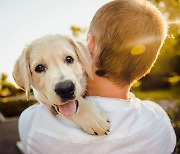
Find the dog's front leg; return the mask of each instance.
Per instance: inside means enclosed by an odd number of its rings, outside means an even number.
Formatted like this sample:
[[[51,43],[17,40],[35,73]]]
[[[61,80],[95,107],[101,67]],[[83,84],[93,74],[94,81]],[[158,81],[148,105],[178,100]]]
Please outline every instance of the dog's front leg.
[[[97,107],[91,103],[87,102],[84,98],[80,97],[78,100],[79,104],[78,111],[73,115],[68,117],[72,120],[77,124],[86,132],[90,134],[97,135],[101,135],[108,134],[110,125],[108,120],[104,113]]]

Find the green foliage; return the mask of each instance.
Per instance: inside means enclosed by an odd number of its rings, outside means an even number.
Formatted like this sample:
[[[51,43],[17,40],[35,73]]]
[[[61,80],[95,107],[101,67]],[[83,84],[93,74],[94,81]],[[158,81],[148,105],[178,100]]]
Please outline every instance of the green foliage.
[[[175,55],[177,56],[172,57],[170,65],[173,75],[174,74],[180,75],[180,55]]]
[[[85,38],[87,33],[87,28],[83,28],[79,26],[73,25],[71,27],[72,34],[74,37],[83,39]],[[83,37],[84,37],[84,38],[83,38]]]
[[[171,85],[169,81],[167,76],[160,74],[150,74],[148,75],[144,78],[141,79],[141,84],[140,88],[143,90],[152,90],[157,89],[155,90],[160,89],[169,89]]]
[[[28,103],[26,99],[16,99],[2,98],[4,99],[0,99],[0,112],[2,112],[2,113],[5,117],[9,117],[18,116],[20,115],[22,111],[29,107],[31,105],[35,103],[36,101],[33,99],[31,99]]]
[[[170,77],[174,77],[180,75],[180,21],[179,17],[180,17],[178,14],[180,13],[180,4],[178,0],[149,0],[156,4],[162,12],[165,17],[167,18],[167,22],[169,23],[169,34],[160,52],[160,54],[155,64],[150,73],[151,74],[147,76],[141,80],[142,84],[142,86],[144,85],[150,89],[161,89],[165,83],[165,81],[167,86],[168,84],[168,78]],[[154,83],[154,84],[151,83],[155,82]]]
[[[179,0],[148,0],[156,4],[157,7],[170,19],[176,19],[178,18],[179,8]]]
[[[13,96],[17,94],[23,93],[24,92],[20,89],[16,88],[13,84],[8,81],[8,77],[7,74],[3,73],[0,75],[0,97]]]
[[[179,101],[178,103],[180,104],[180,86],[174,86],[169,89],[166,89],[152,90],[145,91],[140,89],[139,87],[134,87],[132,88],[132,92],[135,93],[136,97],[137,97],[144,100],[147,99],[148,99],[152,100],[156,102],[160,102],[161,100],[165,99],[169,101]]]

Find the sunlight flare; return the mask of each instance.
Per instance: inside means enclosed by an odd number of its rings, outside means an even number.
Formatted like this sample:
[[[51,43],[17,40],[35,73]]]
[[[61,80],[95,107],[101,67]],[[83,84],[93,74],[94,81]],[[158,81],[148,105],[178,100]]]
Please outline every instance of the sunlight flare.
[[[133,55],[137,55],[142,54],[145,50],[145,46],[141,45],[138,45],[134,46],[131,50],[131,54]]]
[[[168,21],[168,25],[173,25],[180,24],[180,19],[176,19],[178,20],[172,20]]]

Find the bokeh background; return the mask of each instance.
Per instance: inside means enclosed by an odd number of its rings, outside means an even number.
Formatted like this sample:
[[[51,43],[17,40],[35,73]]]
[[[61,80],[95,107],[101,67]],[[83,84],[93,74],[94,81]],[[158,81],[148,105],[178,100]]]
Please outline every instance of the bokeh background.
[[[16,143],[19,139],[17,128],[18,117],[24,109],[37,102],[33,98],[33,91],[28,103],[26,100],[24,91],[23,91],[16,86],[11,75],[15,61],[20,54],[25,45],[31,42],[32,40],[47,34],[56,34],[58,33],[72,36],[78,39],[85,40],[90,22],[94,14],[98,8],[110,0],[78,0],[74,1],[70,0],[53,1],[47,0],[26,0],[28,1],[18,0],[10,1],[0,0],[0,48],[0,153],[7,154],[11,153],[15,154],[20,152],[16,148]],[[135,95],[141,99],[150,99],[161,105],[166,111],[170,117],[177,136],[177,144],[174,153],[176,154],[180,153],[180,113],[179,115],[180,107],[180,0],[149,0],[161,10],[169,25],[169,33],[158,58],[150,74],[143,78],[133,86],[132,91]]]

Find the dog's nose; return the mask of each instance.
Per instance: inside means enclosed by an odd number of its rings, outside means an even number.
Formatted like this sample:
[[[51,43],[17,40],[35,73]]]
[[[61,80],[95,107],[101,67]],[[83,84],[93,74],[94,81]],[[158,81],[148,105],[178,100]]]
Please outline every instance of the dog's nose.
[[[60,96],[63,101],[69,100],[74,98],[75,85],[74,84],[71,80],[65,80],[67,81],[60,82],[55,85],[55,91],[58,96]]]

